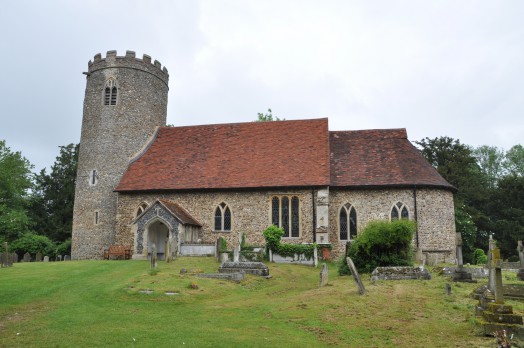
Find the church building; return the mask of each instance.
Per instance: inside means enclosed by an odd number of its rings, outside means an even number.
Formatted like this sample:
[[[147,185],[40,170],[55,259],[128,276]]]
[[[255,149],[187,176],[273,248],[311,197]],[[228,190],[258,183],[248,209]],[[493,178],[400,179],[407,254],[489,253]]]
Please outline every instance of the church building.
[[[123,57],[110,50],[103,59],[98,53],[88,66],[74,210],[72,252],[72,259],[99,259],[109,245],[130,245],[134,259],[147,258],[154,243],[161,258],[187,253],[190,248],[212,246],[219,237],[224,237],[230,245],[237,245],[242,234],[250,245],[264,245],[263,231],[271,224],[284,228],[283,242],[331,244],[334,257],[343,255],[346,244],[356,237],[370,221],[406,218],[418,222],[413,246],[432,259],[454,261],[455,229],[453,198],[454,187],[447,183],[410,142],[405,129],[329,131],[328,118],[317,119],[166,127],[168,70],[145,54],[141,60],[130,50]]]

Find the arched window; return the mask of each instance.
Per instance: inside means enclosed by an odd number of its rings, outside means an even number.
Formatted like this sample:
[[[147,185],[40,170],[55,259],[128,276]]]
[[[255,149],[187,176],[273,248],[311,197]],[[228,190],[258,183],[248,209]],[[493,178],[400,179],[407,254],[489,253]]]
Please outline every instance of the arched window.
[[[355,208],[351,204],[347,203],[340,208],[339,217],[339,240],[344,241],[351,240],[355,238],[357,234],[357,216]]]
[[[231,211],[229,207],[223,202],[216,207],[214,217],[214,231],[231,231],[231,226],[232,222]]]
[[[276,226],[283,228],[284,232],[283,237],[300,237],[300,201],[298,196],[273,196],[271,199],[271,223]]]
[[[117,101],[117,95],[118,91],[117,90],[116,81],[112,78],[110,78],[106,83],[104,91],[104,105],[116,105]]]
[[[406,205],[401,202],[397,202],[392,208],[391,211],[390,218],[393,222],[393,220],[404,219],[409,219],[409,212]]]
[[[135,218],[139,216],[147,209],[148,205],[147,203],[143,202],[137,207],[137,208],[135,212]]]

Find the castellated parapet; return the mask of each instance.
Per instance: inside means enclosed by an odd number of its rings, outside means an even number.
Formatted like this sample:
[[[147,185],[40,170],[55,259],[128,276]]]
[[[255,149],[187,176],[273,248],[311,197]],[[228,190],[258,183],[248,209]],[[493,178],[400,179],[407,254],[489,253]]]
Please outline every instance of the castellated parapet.
[[[150,56],[144,55],[142,59],[136,58],[134,51],[127,51],[125,56],[119,57],[115,51],[108,51],[104,59],[99,53],[88,63],[81,135],[73,218],[72,259],[102,259],[103,249],[114,243],[117,200],[117,194],[113,191],[127,167],[130,158],[142,148],[158,126],[162,126],[166,123],[169,75],[167,69],[157,61],[152,62]]]

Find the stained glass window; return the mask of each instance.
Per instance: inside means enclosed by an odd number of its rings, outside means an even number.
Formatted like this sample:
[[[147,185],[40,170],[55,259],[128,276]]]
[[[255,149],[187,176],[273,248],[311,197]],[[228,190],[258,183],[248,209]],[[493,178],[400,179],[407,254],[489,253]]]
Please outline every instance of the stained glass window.
[[[290,218],[289,211],[289,198],[285,196],[281,199],[282,205],[282,217],[281,221],[282,223],[282,227],[284,230],[284,236],[282,237],[289,237],[289,216]]]
[[[274,197],[272,198],[271,209],[272,213],[271,223],[276,226],[279,227],[280,227],[279,218],[280,214],[279,203],[279,199],[278,197]]]
[[[299,237],[299,200],[297,196],[293,196],[291,202],[291,232],[291,237]]]

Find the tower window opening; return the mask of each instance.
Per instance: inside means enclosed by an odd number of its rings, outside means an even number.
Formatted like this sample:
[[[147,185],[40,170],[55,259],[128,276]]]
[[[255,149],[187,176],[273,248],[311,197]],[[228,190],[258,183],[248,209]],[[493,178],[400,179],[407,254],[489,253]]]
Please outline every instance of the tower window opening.
[[[112,106],[117,104],[118,88],[117,90],[116,81],[112,78],[111,78],[106,82],[104,92],[104,105],[112,105]]]

